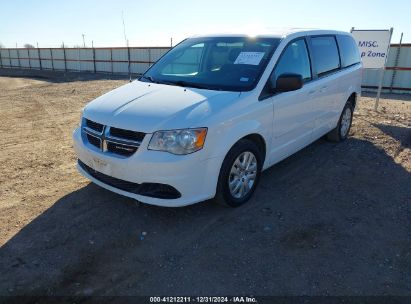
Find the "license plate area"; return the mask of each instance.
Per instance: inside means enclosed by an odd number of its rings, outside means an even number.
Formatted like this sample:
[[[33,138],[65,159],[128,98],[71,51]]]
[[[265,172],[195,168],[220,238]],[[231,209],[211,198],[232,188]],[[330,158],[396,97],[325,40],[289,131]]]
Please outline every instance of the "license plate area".
[[[96,171],[103,173],[107,175],[111,175],[111,165],[105,161],[101,159],[96,157],[92,157],[91,160],[91,167]]]

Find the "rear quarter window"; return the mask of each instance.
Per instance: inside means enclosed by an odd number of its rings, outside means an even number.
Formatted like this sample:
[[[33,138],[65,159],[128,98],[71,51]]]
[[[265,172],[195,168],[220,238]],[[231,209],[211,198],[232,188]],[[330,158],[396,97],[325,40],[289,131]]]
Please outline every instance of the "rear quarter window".
[[[352,37],[345,35],[338,35],[337,38],[341,56],[342,67],[347,67],[351,66],[360,62],[360,56],[358,48],[355,41]]]
[[[320,37],[311,37],[311,43],[312,53],[317,74],[321,76],[340,68],[340,62],[337,44],[334,36],[322,36]]]

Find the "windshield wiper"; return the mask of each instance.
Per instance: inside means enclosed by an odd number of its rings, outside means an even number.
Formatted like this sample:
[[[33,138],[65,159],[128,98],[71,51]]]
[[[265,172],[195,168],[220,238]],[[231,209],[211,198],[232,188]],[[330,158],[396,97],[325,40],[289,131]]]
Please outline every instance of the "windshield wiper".
[[[172,85],[184,87],[188,87],[195,88],[213,90],[221,90],[220,88],[216,88],[206,85],[199,84],[195,83],[188,82],[180,80],[176,81],[166,81],[160,80],[162,81],[155,80],[152,76],[148,76],[144,75],[139,78],[141,79],[145,79],[153,83],[160,84]]]
[[[188,82],[180,80],[175,82],[171,81],[163,82],[165,84],[175,85],[183,87],[187,87],[203,89],[215,90],[219,90],[221,89],[210,87],[212,86],[200,84],[196,83]]]
[[[143,75],[139,78],[142,79],[146,79],[153,83],[158,83],[157,80],[156,82],[152,76],[147,76]]]

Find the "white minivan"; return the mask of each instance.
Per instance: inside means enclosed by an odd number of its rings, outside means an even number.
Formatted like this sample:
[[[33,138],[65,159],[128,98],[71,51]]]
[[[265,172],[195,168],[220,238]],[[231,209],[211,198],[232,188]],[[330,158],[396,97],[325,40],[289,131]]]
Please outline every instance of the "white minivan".
[[[249,200],[256,188],[262,171],[313,142],[324,135],[336,142],[346,139],[350,129],[354,110],[361,91],[362,66],[356,42],[349,33],[325,30],[291,30],[283,33],[257,36],[237,35],[211,35],[188,38],[173,48],[137,80],[111,91],[89,103],[83,110],[80,127],[74,131],[74,147],[78,156],[78,170],[87,178],[104,188],[149,204],[174,207],[187,205],[213,198],[230,206],[239,206]]]

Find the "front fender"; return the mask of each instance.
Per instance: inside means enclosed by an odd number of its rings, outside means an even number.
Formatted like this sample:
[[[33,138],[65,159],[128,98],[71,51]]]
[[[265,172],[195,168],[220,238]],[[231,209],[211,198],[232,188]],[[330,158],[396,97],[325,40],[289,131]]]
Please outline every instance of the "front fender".
[[[271,140],[270,136],[271,132],[271,128],[263,127],[263,124],[261,122],[254,120],[246,120],[236,123],[222,123],[220,127],[215,130],[217,142],[213,143],[214,149],[213,153],[212,153],[214,157],[219,157],[223,159],[229,151],[240,139],[252,134],[257,134],[263,137],[267,149],[269,147]],[[265,156],[264,154],[265,159],[267,159]]]

